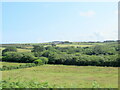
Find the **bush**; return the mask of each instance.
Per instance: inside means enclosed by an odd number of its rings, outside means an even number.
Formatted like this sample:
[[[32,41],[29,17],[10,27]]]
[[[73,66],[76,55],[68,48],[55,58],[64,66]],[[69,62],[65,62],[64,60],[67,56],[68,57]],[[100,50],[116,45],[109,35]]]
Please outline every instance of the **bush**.
[[[25,53],[13,52],[7,52],[3,58],[3,61],[12,62],[17,62],[28,63],[32,63],[36,58],[32,55],[34,54],[29,53]]]
[[[7,66],[3,65],[1,69],[0,67],[0,71],[8,70],[17,69],[25,68],[32,67],[36,66],[37,65],[33,63],[26,63],[28,64],[14,66]]]
[[[41,59],[43,63],[46,64],[48,63],[48,58],[44,57],[39,57],[40,61]]]
[[[36,81],[33,81],[33,80],[28,82],[25,82],[25,81],[10,81],[10,79],[7,80],[2,80],[2,81],[0,81],[0,89],[3,89],[3,90],[8,88],[8,90],[15,90],[16,88],[21,88],[22,89],[22,88],[50,88],[51,86],[48,84],[48,82],[36,82]],[[15,89],[14,88],[15,88]]]
[[[39,59],[38,59],[33,62],[37,65],[43,65],[43,61]]]

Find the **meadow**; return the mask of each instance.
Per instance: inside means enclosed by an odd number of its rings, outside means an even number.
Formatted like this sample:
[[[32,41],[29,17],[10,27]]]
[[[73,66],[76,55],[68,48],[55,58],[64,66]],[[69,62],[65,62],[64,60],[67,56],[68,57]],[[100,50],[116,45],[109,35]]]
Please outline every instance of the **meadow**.
[[[52,86],[68,88],[92,88],[95,81],[96,82],[97,82],[98,87],[101,88],[117,88],[118,86],[118,68],[112,67],[105,67],[87,66],[76,66],[58,65],[41,65],[43,66],[32,67],[30,68],[18,69],[6,71],[2,71],[2,80],[6,80],[10,79],[10,81],[17,81],[26,82],[26,83],[30,81],[41,82],[47,82]]]

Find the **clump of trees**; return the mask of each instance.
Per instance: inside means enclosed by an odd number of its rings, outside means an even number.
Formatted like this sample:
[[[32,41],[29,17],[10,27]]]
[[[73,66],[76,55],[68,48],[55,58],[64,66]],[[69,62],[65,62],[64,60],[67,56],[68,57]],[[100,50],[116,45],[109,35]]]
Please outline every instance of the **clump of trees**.
[[[36,57],[31,53],[27,53],[13,52],[7,52],[3,58],[1,59],[4,61],[9,62],[13,62],[26,63],[32,63],[36,60],[41,60],[43,64],[47,64],[48,62],[48,58],[44,57]]]
[[[8,62],[14,62],[27,63],[31,63],[37,58],[35,57],[34,56],[32,53],[27,53],[13,52],[8,52],[6,53],[5,54],[5,55],[2,60]]]
[[[5,53],[8,52],[17,52],[17,48],[12,46],[10,46],[6,47],[2,52],[3,57]]]
[[[108,55],[115,55],[116,53],[116,51],[114,47],[112,47],[104,45],[97,45],[94,47],[88,48],[85,50],[85,54],[90,55],[101,55],[99,54]]]
[[[115,47],[108,45],[95,45],[97,46],[89,47],[61,47],[41,47],[45,49],[40,50],[34,50],[38,48],[33,48],[33,51],[36,57],[47,57],[48,59],[48,64],[57,64],[72,65],[76,65],[89,66],[87,65],[96,66],[116,66],[114,67],[118,66],[118,60],[119,62],[118,55],[117,57],[118,52],[115,48]],[[42,46],[38,46],[39,48]]]

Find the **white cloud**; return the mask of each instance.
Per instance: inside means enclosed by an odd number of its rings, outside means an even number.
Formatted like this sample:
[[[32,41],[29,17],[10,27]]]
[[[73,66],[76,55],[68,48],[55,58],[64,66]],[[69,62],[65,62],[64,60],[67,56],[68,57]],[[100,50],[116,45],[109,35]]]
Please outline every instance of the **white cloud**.
[[[88,11],[86,12],[80,12],[80,16],[92,17],[93,16],[96,14],[95,11]]]

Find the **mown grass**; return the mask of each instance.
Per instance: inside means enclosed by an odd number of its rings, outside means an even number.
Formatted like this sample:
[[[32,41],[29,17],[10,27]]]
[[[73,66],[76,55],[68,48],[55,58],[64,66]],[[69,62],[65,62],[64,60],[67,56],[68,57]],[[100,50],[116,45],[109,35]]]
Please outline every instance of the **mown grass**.
[[[2,78],[3,80],[7,80],[8,78],[12,78],[11,81],[19,81],[24,82],[24,81],[28,82],[32,80],[32,81],[43,82],[47,82],[51,85],[67,88],[91,88],[94,82],[96,81],[99,85],[100,88],[117,88],[118,86],[118,68],[112,67],[105,67],[87,66],[75,66],[57,65],[42,65],[44,66],[40,66],[34,67],[21,69],[6,71],[2,71]]]

